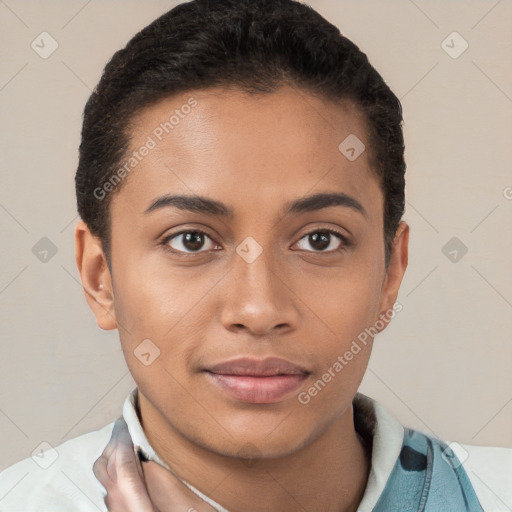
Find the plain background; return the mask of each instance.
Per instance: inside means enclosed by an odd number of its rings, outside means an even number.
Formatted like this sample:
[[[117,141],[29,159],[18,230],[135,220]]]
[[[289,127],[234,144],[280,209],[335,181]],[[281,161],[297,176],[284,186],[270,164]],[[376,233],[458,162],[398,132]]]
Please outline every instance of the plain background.
[[[512,62],[511,1],[312,0],[308,2],[360,47],[403,103],[405,122],[407,173],[407,210],[404,218],[411,226],[410,261],[399,296],[403,309],[378,339],[361,390],[380,401],[403,423],[446,439],[472,444],[512,446],[512,144]],[[83,107],[110,56],[143,27],[178,2],[156,0],[28,1],[0,1],[0,106],[1,110],[0,269],[1,351],[0,364],[0,469],[28,456],[44,440],[54,445],[114,421],[121,413],[122,403],[134,384],[122,356],[117,332],[100,331],[85,300],[74,261],[73,229],[77,220],[74,183]],[[57,50],[44,60],[30,46],[44,30],[58,42]],[[56,254],[43,263],[31,249],[45,236],[56,246]],[[462,48],[464,39],[470,45],[457,59],[447,54]]]

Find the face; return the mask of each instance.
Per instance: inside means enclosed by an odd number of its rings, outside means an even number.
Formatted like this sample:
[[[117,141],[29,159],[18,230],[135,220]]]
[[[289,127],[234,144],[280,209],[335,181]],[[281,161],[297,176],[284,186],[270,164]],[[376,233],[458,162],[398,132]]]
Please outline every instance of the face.
[[[381,331],[385,314],[389,318],[406,264],[407,228],[402,223],[388,270],[384,267],[383,194],[370,168],[367,149],[354,160],[351,150],[340,151],[339,146],[352,133],[369,148],[364,117],[350,102],[332,103],[287,86],[273,93],[250,96],[238,90],[220,88],[188,92],[150,106],[134,119],[130,153],[137,152],[121,189],[111,200],[112,244],[112,274],[104,284],[112,296],[108,315],[96,314],[102,328],[118,328],[127,364],[138,386],[145,425],[166,426],[196,445],[220,454],[235,455],[252,446],[259,455],[273,457],[293,452],[313,441],[348,412],[367,365],[373,341],[365,329],[374,326]]]

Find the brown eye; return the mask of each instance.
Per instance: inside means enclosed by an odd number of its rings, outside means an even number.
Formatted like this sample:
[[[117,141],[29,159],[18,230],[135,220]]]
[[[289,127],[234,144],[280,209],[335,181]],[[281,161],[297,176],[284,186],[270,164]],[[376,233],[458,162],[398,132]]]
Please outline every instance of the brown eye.
[[[192,230],[188,231],[183,231],[170,236],[166,238],[165,243],[171,247],[174,250],[178,252],[192,253],[197,252],[205,252],[200,250],[206,247],[206,250],[210,250],[214,248],[215,244],[211,238],[204,232],[196,230]]]
[[[311,247],[314,252],[329,252],[334,251],[340,248],[346,240],[341,234],[331,230],[318,230],[305,235],[298,243],[298,245],[301,250],[310,250],[307,246]]]

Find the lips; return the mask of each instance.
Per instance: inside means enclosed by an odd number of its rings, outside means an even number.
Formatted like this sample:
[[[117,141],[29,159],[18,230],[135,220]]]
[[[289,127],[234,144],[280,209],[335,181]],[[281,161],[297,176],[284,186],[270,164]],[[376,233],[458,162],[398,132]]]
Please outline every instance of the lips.
[[[216,364],[206,369],[206,375],[215,386],[225,393],[240,401],[255,403],[274,403],[280,401],[299,387],[310,373],[306,368],[281,358],[272,357],[262,360],[247,358],[241,358]]]

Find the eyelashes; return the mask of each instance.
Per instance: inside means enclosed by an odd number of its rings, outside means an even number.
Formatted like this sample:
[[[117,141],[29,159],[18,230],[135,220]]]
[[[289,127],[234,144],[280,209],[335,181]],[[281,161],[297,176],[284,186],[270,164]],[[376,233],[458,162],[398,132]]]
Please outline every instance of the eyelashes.
[[[326,233],[329,236],[333,236],[342,242],[341,246],[335,249],[328,250],[310,251],[306,252],[312,252],[321,254],[324,253],[332,253],[338,251],[338,252],[349,245],[349,241],[344,235],[333,229],[329,229],[325,228],[326,229],[317,229],[306,234],[300,239],[298,243],[303,240],[314,235],[319,234],[325,237]],[[329,240],[329,246],[331,245]]]
[[[160,243],[167,251],[177,255],[188,255],[202,254],[208,252],[208,250],[188,250],[184,243],[190,243],[195,246],[199,245],[198,249],[203,249],[204,244],[200,242],[210,240],[214,247],[218,247],[218,245],[206,231],[197,228],[195,229],[188,229],[177,232],[164,237]],[[294,245],[298,244],[302,241],[306,239],[311,243],[309,237],[320,234],[324,242],[328,239],[329,243],[328,248],[331,244],[333,236],[341,242],[337,248],[328,250],[314,250],[300,249],[306,252],[317,254],[331,254],[336,252],[340,252],[352,244],[349,240],[343,233],[331,228],[317,228],[303,235]],[[169,242],[180,239],[182,236],[180,243],[183,249],[178,249],[169,245]],[[211,248],[210,250],[221,250],[219,249]],[[188,235],[185,237],[182,235]]]
[[[200,229],[190,229],[186,230],[183,230],[173,234],[167,236],[162,240],[162,244],[172,252],[176,253],[195,254],[201,253],[206,251],[183,251],[172,248],[169,247],[169,242],[183,235],[188,234],[200,235],[200,237],[208,238],[213,242],[212,238],[204,231]]]

